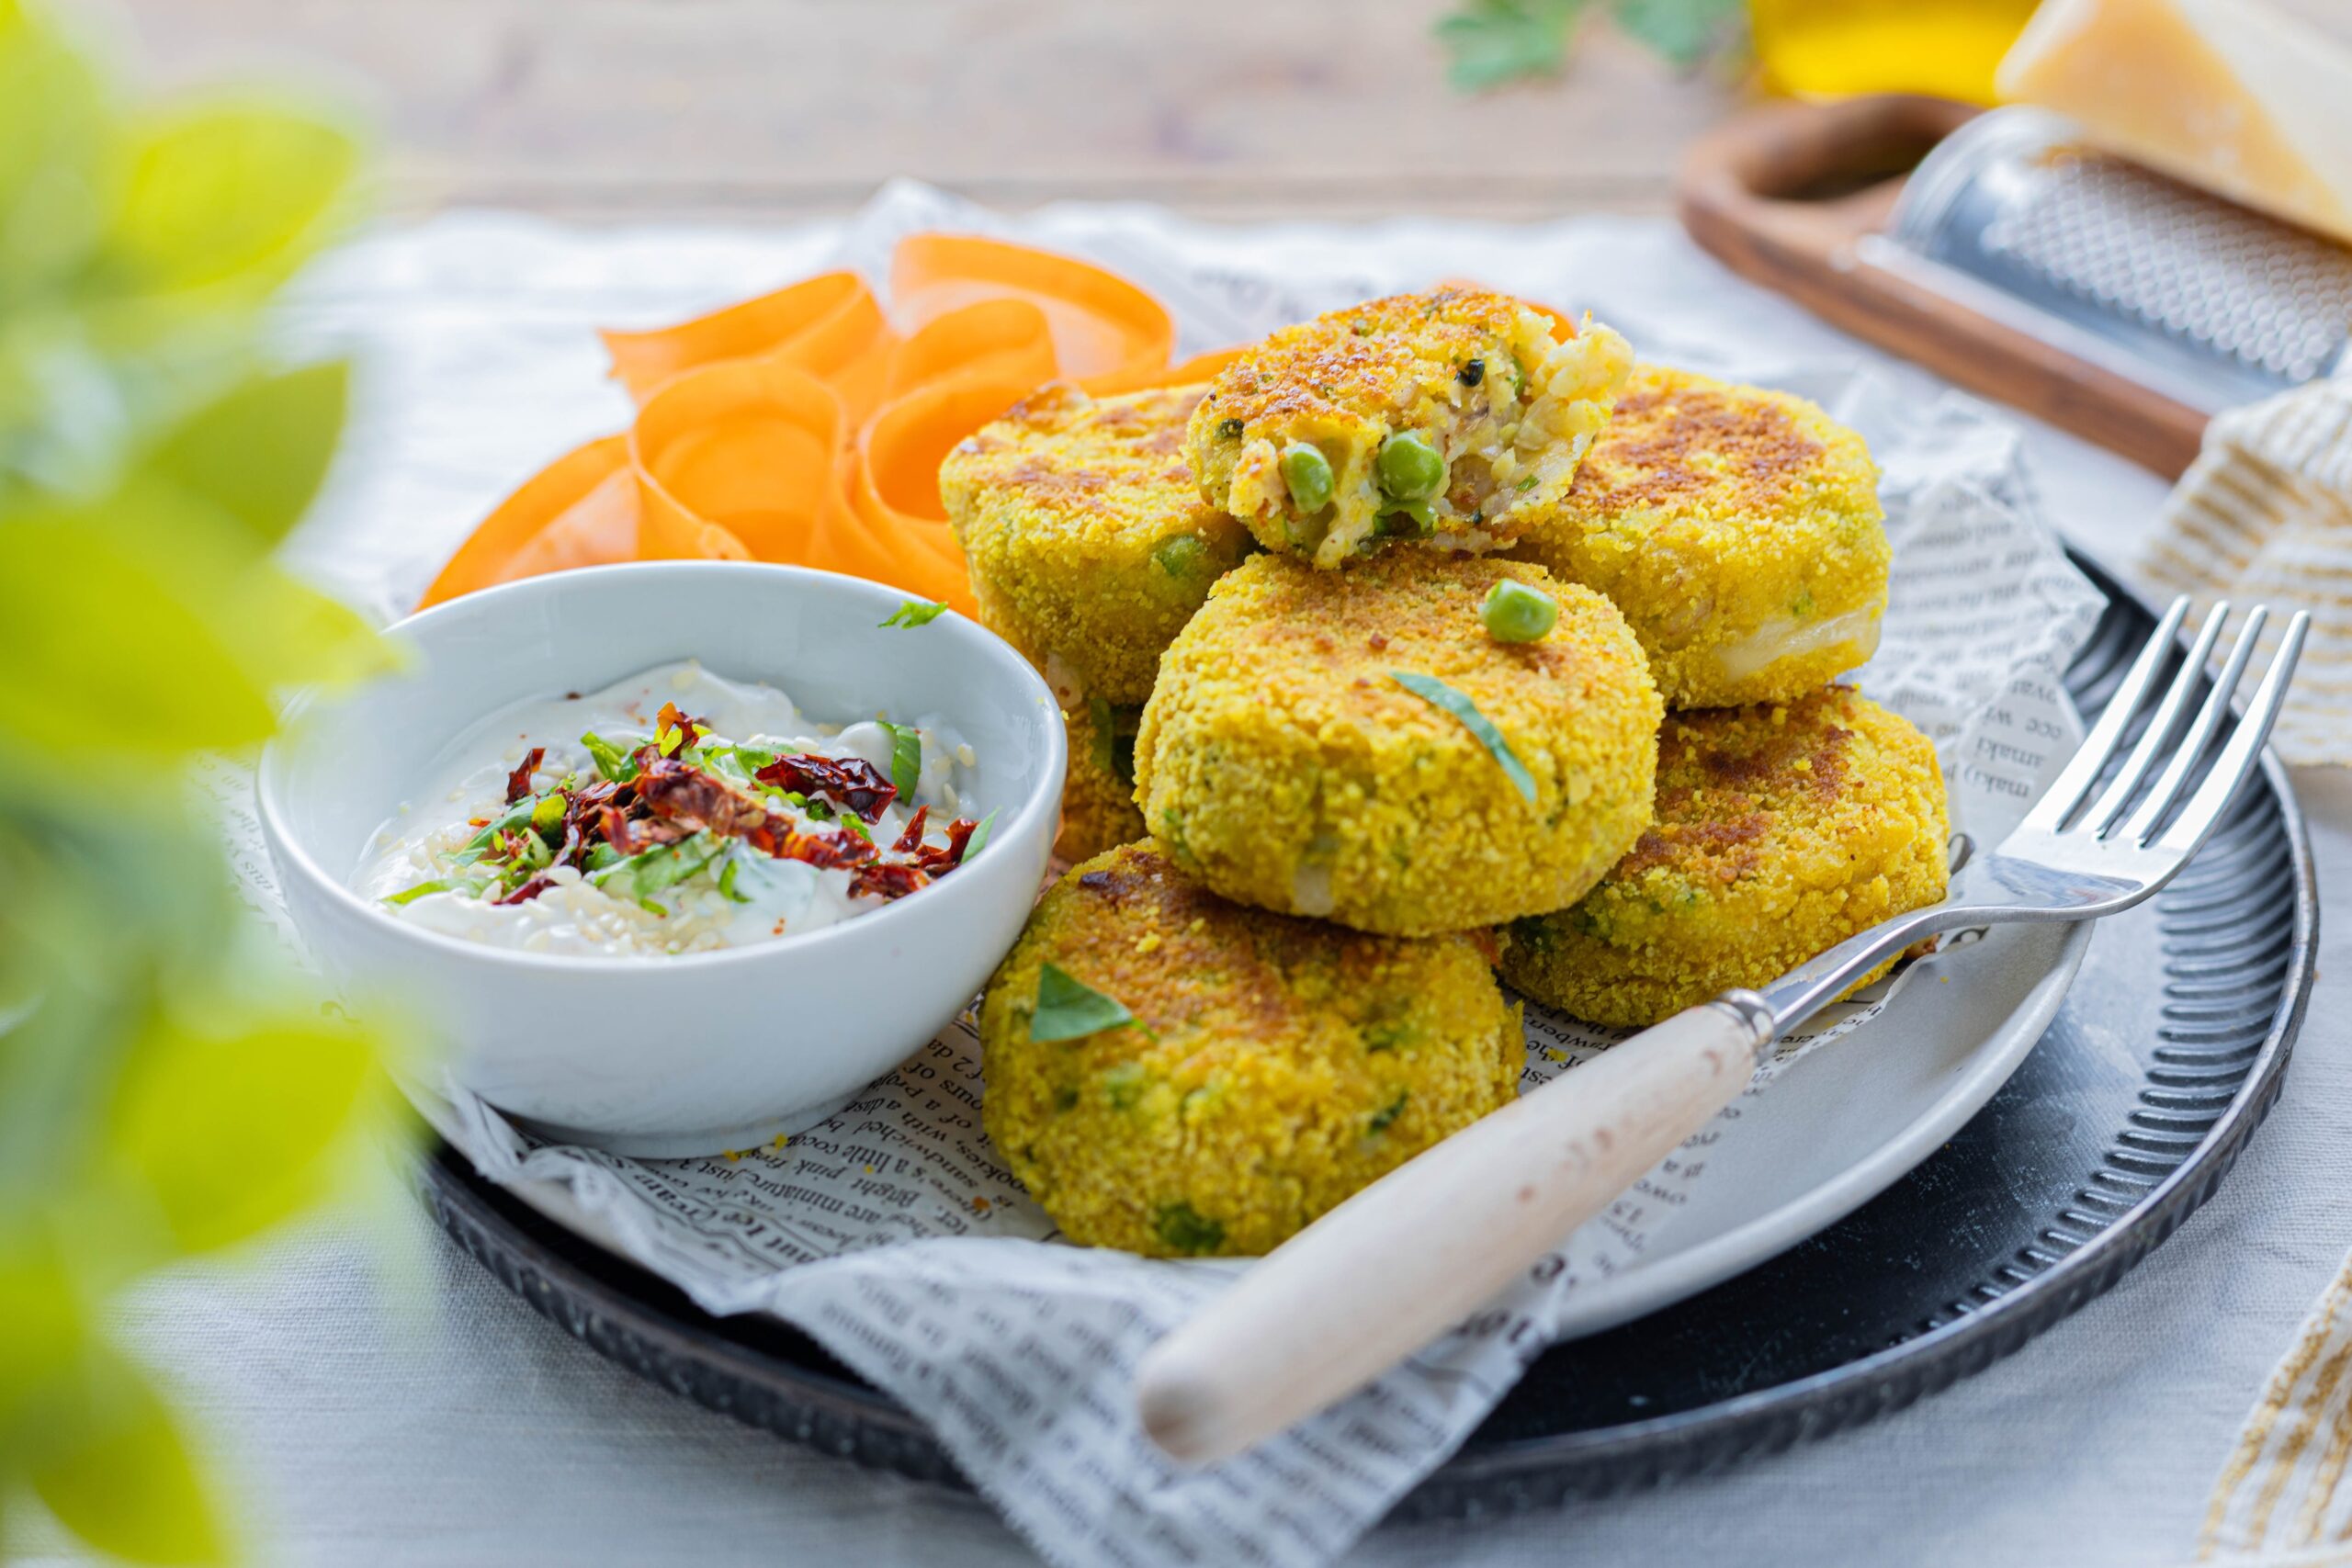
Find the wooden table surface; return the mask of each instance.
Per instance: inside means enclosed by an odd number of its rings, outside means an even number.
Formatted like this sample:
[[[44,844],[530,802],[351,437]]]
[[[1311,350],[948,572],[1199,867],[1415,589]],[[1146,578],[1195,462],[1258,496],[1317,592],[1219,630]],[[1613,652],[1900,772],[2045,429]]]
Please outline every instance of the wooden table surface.
[[[1060,197],[1149,199],[1204,217],[1369,216],[1408,211],[1523,218],[1598,209],[1664,211],[1680,145],[1741,99],[1729,73],[1680,77],[1606,28],[1590,28],[1564,75],[1468,98],[1451,90],[1430,27],[1446,0],[115,0],[151,75],[174,82],[249,68],[300,70],[370,107],[389,144],[387,204],[396,211],[494,203],[572,218],[791,217],[854,209],[883,179],[910,175],[1012,209]]]

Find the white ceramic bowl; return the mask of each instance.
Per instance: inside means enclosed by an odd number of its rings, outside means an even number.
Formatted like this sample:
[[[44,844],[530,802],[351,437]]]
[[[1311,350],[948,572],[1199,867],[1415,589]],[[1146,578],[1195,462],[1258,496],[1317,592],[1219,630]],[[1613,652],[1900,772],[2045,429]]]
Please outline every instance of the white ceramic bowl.
[[[477,592],[401,622],[390,633],[417,655],[412,671],[334,701],[301,700],[259,766],[258,814],[295,922],[332,980],[358,1011],[386,999],[429,1028],[453,1078],[547,1136],[655,1158],[747,1148],[821,1120],[934,1035],[975,994],[1023,925],[1051,851],[1066,761],[1064,727],[1044,681],[1002,640],[953,613],[916,629],[879,627],[906,595],[864,580],[783,566],[671,561],[568,571]],[[773,682],[813,717],[833,721],[934,712],[948,715],[978,759],[967,794],[998,815],[982,854],[919,894],[831,927],[742,947],[669,957],[590,958],[509,951],[465,942],[398,920],[348,886],[369,837],[452,741],[490,711],[524,698],[596,688],[650,666],[691,656],[719,675]]]

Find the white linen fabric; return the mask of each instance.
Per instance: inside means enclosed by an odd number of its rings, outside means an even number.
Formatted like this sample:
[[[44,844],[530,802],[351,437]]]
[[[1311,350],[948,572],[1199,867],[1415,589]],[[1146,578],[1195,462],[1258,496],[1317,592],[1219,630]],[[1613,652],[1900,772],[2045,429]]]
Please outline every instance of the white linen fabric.
[[[410,1219],[407,1311],[386,1312],[345,1235],[281,1245],[254,1277],[195,1270],[152,1287],[126,1308],[125,1333],[218,1430],[262,1500],[256,1534],[297,1560],[438,1562],[550,1557],[639,1562],[782,1555],[785,1561],[1019,1561],[1008,1538],[971,1504],[799,1453],[641,1386],[550,1331]],[[2283,1104],[2218,1202],[2109,1298],[1985,1376],[1879,1428],[1669,1493],[1465,1530],[1385,1530],[1356,1549],[1366,1562],[1685,1561],[1709,1551],[1745,1560],[2163,1562],[2188,1553],[2215,1465],[2248,1395],[2352,1232],[2338,1178],[2352,1089],[2324,987]],[[626,415],[586,327],[662,320],[770,285],[818,263],[842,236],[673,231],[589,236],[499,218],[457,217],[381,241],[330,265],[305,293],[296,321],[315,342],[360,337],[382,353],[333,502],[295,542],[298,564],[383,614],[399,609],[466,528],[533,464]],[[1556,299],[1566,279],[1657,357],[1720,364],[1722,344],[1770,345],[1795,362],[1862,355],[1785,306],[1734,284],[1664,225],[1600,220],[1523,228],[1401,223],[1372,231],[1208,231],[1130,209],[1057,213],[1063,232],[1121,265],[1120,243],[1242,272],[1327,276],[1335,254],[1363,266],[1358,295],[1391,277],[1463,273]],[[2057,437],[2030,436],[2057,521],[2114,562],[2157,497],[2153,480]],[[2351,788],[2320,781],[2324,881],[2352,868]],[[1932,383],[1891,371],[1892,401],[1932,399]],[[484,457],[483,411],[498,412],[500,459]],[[439,464],[445,447],[481,460]]]

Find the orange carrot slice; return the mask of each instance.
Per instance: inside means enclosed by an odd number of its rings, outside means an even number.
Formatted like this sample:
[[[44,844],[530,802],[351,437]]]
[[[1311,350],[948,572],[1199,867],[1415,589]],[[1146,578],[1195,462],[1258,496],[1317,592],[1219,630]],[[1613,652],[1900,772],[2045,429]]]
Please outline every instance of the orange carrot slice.
[[[650,333],[606,331],[600,334],[613,361],[612,373],[641,405],[662,383],[688,370],[729,360],[777,357],[825,378],[854,371],[876,350],[887,350],[892,337],[877,299],[854,272],[828,273],[745,302]],[[875,362],[869,398],[878,398],[881,361]]]
[[[573,567],[613,563],[636,558],[638,522],[636,494],[628,473],[626,437],[616,434],[586,443],[543,469],[504,500],[459,547],[428,588],[418,606],[420,610],[484,587]]]
[[[808,553],[825,499],[835,488],[835,457],[843,442],[844,420],[839,399],[820,379],[774,358],[720,362],[672,378],[648,400],[628,438],[640,498],[640,547],[651,558],[718,555],[724,558],[805,559]]]
[[[918,327],[953,310],[985,299],[1020,299],[1035,304],[1046,316],[1060,375],[1092,391],[1115,391],[1164,367],[1174,346],[1174,326],[1165,309],[1148,295],[1115,275],[1070,257],[975,236],[917,234],[901,242],[892,258],[891,290],[894,310],[905,326]]]

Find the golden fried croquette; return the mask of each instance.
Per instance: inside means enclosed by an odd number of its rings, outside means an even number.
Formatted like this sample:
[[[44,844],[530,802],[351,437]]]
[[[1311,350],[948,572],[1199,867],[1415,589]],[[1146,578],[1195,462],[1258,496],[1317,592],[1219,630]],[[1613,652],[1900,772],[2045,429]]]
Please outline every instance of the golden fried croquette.
[[[1203,601],[1211,583],[1250,548],[1247,533],[1236,520],[1204,503],[1184,456],[1185,423],[1204,388],[1156,389],[1097,399],[1065,384],[1045,388],[955,447],[941,466],[941,493],[964,551],[981,623],[1003,637],[1044,672],[1067,708],[1089,697],[1134,705],[1147,697],[1160,652]]]
[[[1191,418],[1189,446],[1204,498],[1242,520],[1266,548],[1302,555],[1329,569],[1394,538],[1419,538],[1458,551],[1504,547],[1559,503],[1632,367],[1631,350],[1615,332],[1590,323],[1561,339],[1557,320],[1507,296],[1459,287],[1353,305],[1274,333],[1221,370]]]
[[[1788,705],[1673,713],[1660,736],[1655,823],[1600,885],[1573,908],[1511,925],[1501,973],[1524,994],[1597,1024],[1649,1025],[1731,987],[1763,986],[1854,932],[1945,896],[1949,831],[1944,784],[1933,747],[1912,725],[1844,686],[1827,686]]]
[[[1458,931],[1566,906],[1590,888],[1647,824],[1661,705],[1632,632],[1604,598],[1530,566],[1474,557],[1392,552],[1339,572],[1318,571],[1294,557],[1261,555],[1225,578],[1166,656],[1136,742],[1138,796],[1148,826],[1179,865],[1224,896],[1278,912],[1326,917],[1362,930],[1407,934]],[[1507,577],[1553,595],[1561,610],[1555,628],[1531,643],[1496,641],[1480,618],[1483,597]],[[1527,794],[1463,716],[1410,689],[1397,676],[1433,679],[1494,728],[1526,774]]]
[[[1055,854],[1071,863],[1146,837],[1146,828],[1134,798],[1134,741],[1141,710],[1136,706],[1110,705],[1097,697],[1063,712],[1068,738],[1068,762]]]
[[[1124,847],[1076,867],[1048,893],[990,982],[980,1008],[986,1131],[1021,1180],[1071,1240],[1158,1256],[1264,1253],[1381,1174],[1512,1099],[1525,1055],[1519,1017],[1493,980],[1487,935],[1413,940],[1375,936],[1245,908],[1209,894],[1148,843]],[[1130,1010],[1136,1023],[1061,1041],[1032,1038],[1044,964]]]
[[[1876,490],[1877,473],[1860,437],[1802,397],[1718,381],[1690,372],[1643,365],[1577,475],[1564,503],[1524,533],[1513,554],[1608,594],[1635,629],[1668,707],[1702,707],[1791,699],[1862,664],[1876,649],[1891,558]]]

